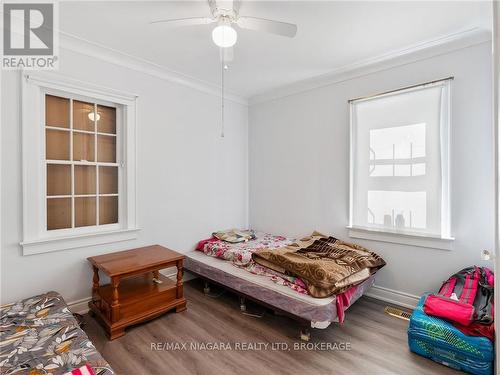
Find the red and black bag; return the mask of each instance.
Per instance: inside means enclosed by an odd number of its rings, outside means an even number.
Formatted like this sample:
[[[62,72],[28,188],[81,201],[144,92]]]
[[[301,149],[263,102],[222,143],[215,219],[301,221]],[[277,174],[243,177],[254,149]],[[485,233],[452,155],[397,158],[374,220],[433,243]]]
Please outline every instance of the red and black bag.
[[[452,276],[442,284],[438,294],[430,294],[427,298],[424,305],[424,312],[428,315],[434,316],[455,322],[457,327],[467,334],[472,334],[476,333],[479,335],[490,336],[493,325],[494,315],[494,275],[488,268],[474,266],[462,270]]]

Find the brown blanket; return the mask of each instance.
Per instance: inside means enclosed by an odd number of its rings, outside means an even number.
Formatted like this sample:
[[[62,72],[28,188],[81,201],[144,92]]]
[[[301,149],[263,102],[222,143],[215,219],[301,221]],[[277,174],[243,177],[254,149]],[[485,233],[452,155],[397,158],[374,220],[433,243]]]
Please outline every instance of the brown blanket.
[[[314,232],[311,236],[302,239],[291,245],[275,249],[265,249],[254,252],[252,256],[257,263],[280,272],[289,274],[301,278],[307,285],[310,295],[320,298],[343,292],[353,285],[361,283],[387,263],[379,256],[360,246],[346,242]]]

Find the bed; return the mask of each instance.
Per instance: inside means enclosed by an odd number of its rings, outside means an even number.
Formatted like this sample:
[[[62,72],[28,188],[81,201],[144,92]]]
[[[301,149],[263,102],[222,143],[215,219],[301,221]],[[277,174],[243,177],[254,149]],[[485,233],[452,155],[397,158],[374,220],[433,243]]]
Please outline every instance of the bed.
[[[0,307],[0,374],[4,375],[15,374],[63,374],[86,365],[90,366],[96,375],[113,375],[113,371],[109,365],[97,351],[70,311],[61,295],[56,292],[49,292]]]
[[[301,288],[300,280],[294,278],[282,277],[271,270],[264,269],[252,261],[252,253],[263,247],[277,247],[292,243],[294,241],[283,237],[257,233],[257,238],[253,241],[237,244],[230,244],[212,239],[200,241],[197,250],[186,253],[185,269],[195,275],[203,279],[208,283],[212,283],[228,289],[240,296],[242,310],[246,310],[245,301],[248,298],[273,310],[289,316],[299,322],[301,327],[300,338],[306,341],[310,339],[310,328],[326,329],[332,322],[343,322],[344,311],[363,295],[374,284],[375,274],[361,283],[354,286],[341,295],[336,295],[325,298],[314,298]],[[209,284],[206,284],[205,293],[210,292],[207,288]]]

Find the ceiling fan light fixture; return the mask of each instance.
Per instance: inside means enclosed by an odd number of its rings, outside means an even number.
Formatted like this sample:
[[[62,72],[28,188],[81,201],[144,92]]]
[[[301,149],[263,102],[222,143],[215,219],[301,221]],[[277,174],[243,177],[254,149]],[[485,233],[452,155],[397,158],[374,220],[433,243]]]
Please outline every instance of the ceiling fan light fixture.
[[[214,43],[218,46],[222,48],[226,48],[234,46],[237,40],[237,34],[236,30],[229,25],[225,24],[220,24],[214,28],[212,32],[212,38]]]

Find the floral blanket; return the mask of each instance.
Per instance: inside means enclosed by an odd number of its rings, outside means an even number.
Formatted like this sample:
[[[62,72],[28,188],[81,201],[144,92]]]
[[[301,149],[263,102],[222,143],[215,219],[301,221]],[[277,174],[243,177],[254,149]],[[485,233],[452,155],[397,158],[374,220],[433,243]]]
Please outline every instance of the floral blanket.
[[[280,273],[258,264],[252,258],[252,254],[256,251],[264,249],[273,249],[283,247],[292,244],[294,240],[281,236],[277,236],[265,233],[255,232],[255,239],[239,243],[231,243],[220,240],[214,237],[200,241],[196,249],[205,253],[206,255],[219,258],[230,262],[237,267],[243,268],[251,273],[268,277],[273,281],[278,284],[286,286],[302,294],[308,294],[305,283],[299,278]]]
[[[108,363],[102,358],[72,315],[62,297],[57,292],[48,292],[48,293],[25,299],[9,305],[0,306],[0,375],[21,374],[35,375],[48,374],[62,374],[87,364],[91,367],[96,375],[110,375],[114,373]]]

